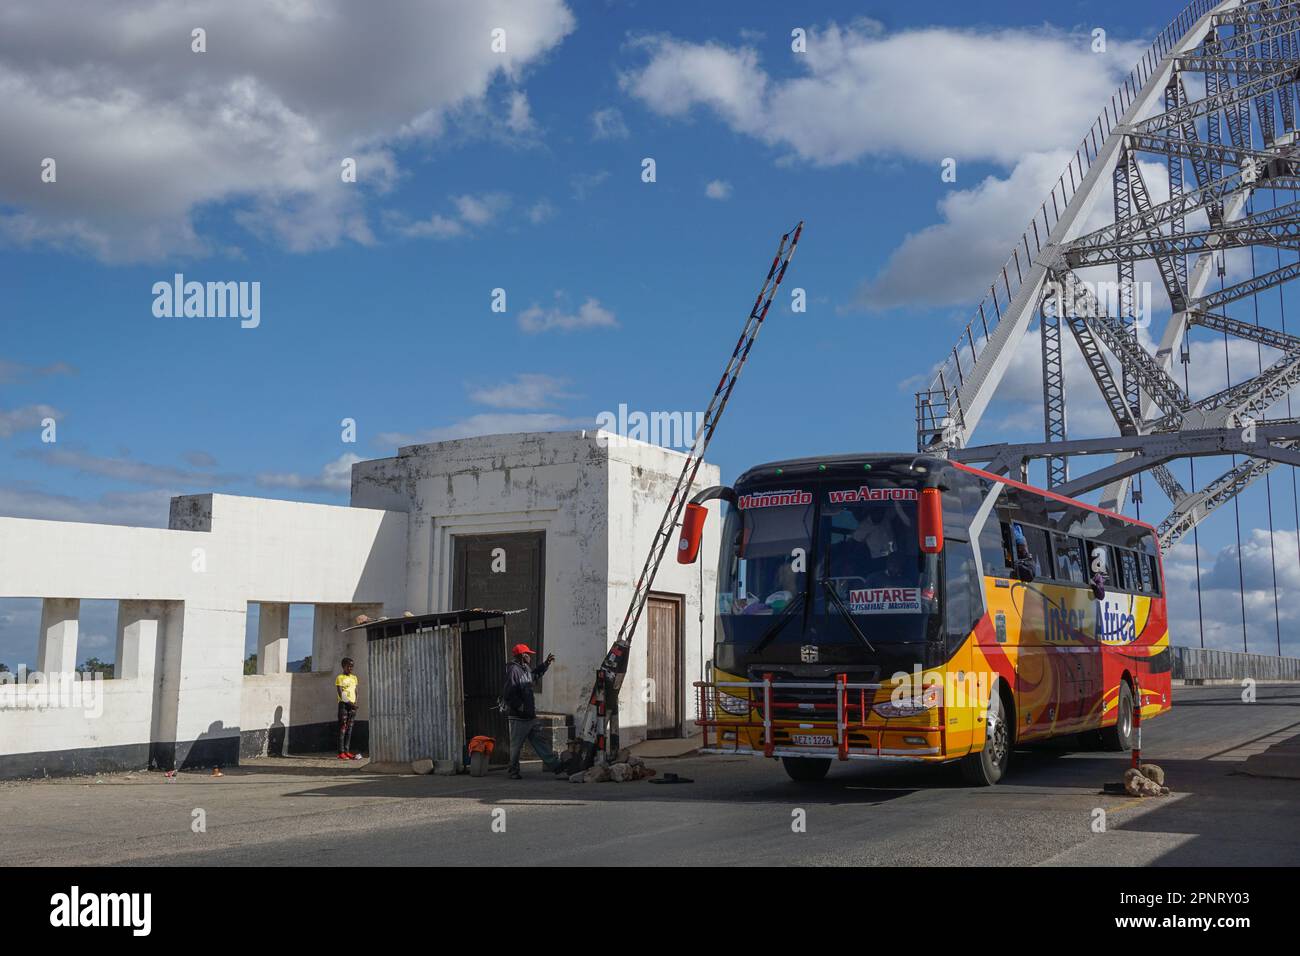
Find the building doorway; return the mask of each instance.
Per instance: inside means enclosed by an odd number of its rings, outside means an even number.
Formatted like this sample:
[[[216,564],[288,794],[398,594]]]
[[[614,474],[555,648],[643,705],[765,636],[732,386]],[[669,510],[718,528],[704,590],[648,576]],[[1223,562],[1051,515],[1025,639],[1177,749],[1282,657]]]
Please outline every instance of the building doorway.
[[[491,762],[505,764],[509,756],[507,719],[497,711],[496,702],[503,686],[510,645],[524,643],[536,651],[535,664],[545,659],[543,626],[544,582],[544,531],[455,536],[453,556],[453,605],[457,609],[523,610],[506,618],[507,641],[483,641],[481,633],[465,631],[462,644],[466,722],[468,737],[480,734],[494,737],[498,743]]]
[[[662,594],[651,594],[648,599],[646,608],[648,639],[647,675],[653,682],[653,699],[647,702],[647,739],[677,738],[682,735],[683,668],[684,664],[683,633],[684,601],[682,595]]]

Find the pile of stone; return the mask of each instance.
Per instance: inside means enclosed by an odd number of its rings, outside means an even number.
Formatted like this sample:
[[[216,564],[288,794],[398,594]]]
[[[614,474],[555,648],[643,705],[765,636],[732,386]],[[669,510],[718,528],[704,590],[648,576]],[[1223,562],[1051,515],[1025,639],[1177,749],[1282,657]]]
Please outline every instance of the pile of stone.
[[[1154,764],[1143,764],[1138,767],[1127,770],[1124,775],[1124,789],[1131,796],[1139,797],[1168,795],[1172,792],[1169,787],[1165,785],[1165,775],[1163,769]]]
[[[655,776],[656,771],[646,766],[641,758],[633,755],[626,748],[619,751],[613,763],[607,762],[603,759],[597,761],[590,769],[572,774],[568,780],[576,783],[627,782],[645,779]]]

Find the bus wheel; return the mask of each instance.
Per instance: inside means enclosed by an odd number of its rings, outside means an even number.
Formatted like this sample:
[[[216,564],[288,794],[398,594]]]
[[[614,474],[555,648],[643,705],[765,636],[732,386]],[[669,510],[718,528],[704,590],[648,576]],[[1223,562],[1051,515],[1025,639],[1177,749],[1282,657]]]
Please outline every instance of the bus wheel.
[[[1128,682],[1122,680],[1120,684],[1117,715],[1115,725],[1101,729],[1102,746],[1106,751],[1125,752],[1132,750],[1134,721],[1134,700]]]
[[[799,757],[782,757],[782,763],[787,773],[792,780],[800,782],[818,782],[825,778],[831,765],[831,759]]]
[[[986,724],[986,740],[982,750],[962,758],[960,764],[963,776],[968,783],[978,786],[989,786],[997,783],[1005,773],[1009,764],[1011,748],[1011,733],[999,691],[995,686],[990,695]]]

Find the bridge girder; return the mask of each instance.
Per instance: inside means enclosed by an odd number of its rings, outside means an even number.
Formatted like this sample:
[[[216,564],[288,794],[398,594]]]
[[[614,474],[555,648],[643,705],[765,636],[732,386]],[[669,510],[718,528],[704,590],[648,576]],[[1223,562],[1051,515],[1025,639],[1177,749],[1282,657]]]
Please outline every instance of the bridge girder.
[[[1300,335],[1226,315],[1228,305],[1300,277],[1300,261],[1210,290],[1210,279],[1230,249],[1300,249],[1300,136],[1296,124],[1296,89],[1300,76],[1300,0],[1195,0],[1162,35],[1101,116],[989,290],[978,314],[927,389],[917,394],[918,449],[1024,474],[1030,461],[1047,460],[1050,486],[1071,495],[1103,489],[1102,504],[1121,507],[1133,476],[1149,472],[1174,505],[1160,532],[1169,545],[1278,464],[1300,465],[1300,420],[1255,421],[1300,385]],[[1037,316],[1043,361],[1044,442],[972,446],[971,437]],[[1189,328],[1202,328],[1281,352],[1281,357],[1254,376],[1193,401],[1171,374]],[[1114,437],[1079,439],[1068,434],[1063,340],[1067,329],[1115,423]],[[1136,336],[1134,265],[1150,262],[1157,269],[1172,311],[1154,354]],[[1187,492],[1168,466],[1176,460],[1216,455],[1243,455],[1243,461],[1199,491]],[[1118,302],[1111,311],[1074,270],[1101,266],[1116,269]],[[1169,169],[1169,199],[1154,203],[1139,157],[1157,157]],[[1111,222],[1085,232],[1079,227],[1109,187],[1113,204]],[[1099,454],[1113,455],[1115,461],[1081,476],[1070,476],[1069,461]],[[1184,74],[1200,74],[1205,95],[1190,98]],[[1195,181],[1184,182],[1184,166],[1190,165]],[[1187,226],[1193,216],[1203,216],[1205,225]]]

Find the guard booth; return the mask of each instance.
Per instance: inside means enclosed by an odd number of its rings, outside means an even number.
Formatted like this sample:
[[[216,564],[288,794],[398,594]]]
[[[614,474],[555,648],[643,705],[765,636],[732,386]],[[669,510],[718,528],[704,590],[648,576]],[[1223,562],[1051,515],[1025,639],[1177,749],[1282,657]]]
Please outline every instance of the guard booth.
[[[521,612],[471,609],[373,621],[347,629],[365,628],[369,663],[369,730],[372,770],[406,772],[416,759],[464,763],[468,739],[482,734],[497,740],[492,762],[503,763],[508,759],[508,722],[496,708],[508,659],[507,617]]]

